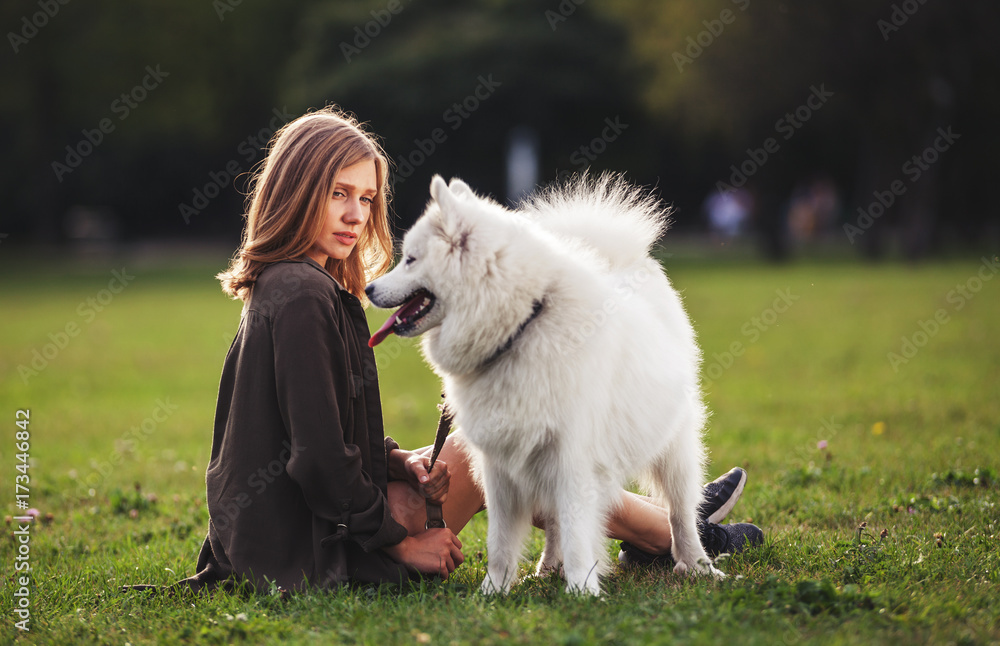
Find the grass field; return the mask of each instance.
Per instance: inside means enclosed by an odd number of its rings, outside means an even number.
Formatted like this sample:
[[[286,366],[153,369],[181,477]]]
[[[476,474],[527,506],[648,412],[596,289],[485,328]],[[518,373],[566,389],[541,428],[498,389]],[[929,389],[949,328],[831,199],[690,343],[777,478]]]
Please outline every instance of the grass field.
[[[722,583],[686,580],[663,571],[615,570],[599,600],[568,597],[554,580],[527,580],[505,599],[486,599],[475,591],[484,574],[486,518],[477,518],[461,535],[467,560],[447,583],[427,583],[403,593],[389,589],[316,593],[284,600],[269,595],[154,598],[119,594],[121,584],[171,582],[191,573],[207,522],[203,486],[220,368],[239,319],[239,305],[223,298],[211,275],[225,263],[224,255],[215,262],[152,266],[130,258],[85,265],[0,261],[0,491],[6,515],[16,516],[17,410],[29,410],[29,502],[42,515],[30,526],[28,597],[20,596],[18,522],[9,522],[0,543],[0,641],[38,643],[263,643],[431,644],[864,643],[998,643],[1000,484],[1000,282],[997,265],[979,259],[912,266],[821,262],[776,266],[668,260],[668,270],[684,297],[704,348],[706,392],[713,413],[707,435],[713,477],[739,464],[750,472],[747,490],[729,520],[753,520],[768,533],[765,546],[720,563],[730,577]],[[419,357],[415,343],[393,338],[378,348],[387,429],[405,446],[426,445],[433,437],[438,384]],[[20,601],[27,598],[30,633],[15,628]],[[537,558],[542,543],[536,533],[528,557]],[[372,325],[385,316],[372,310]]]

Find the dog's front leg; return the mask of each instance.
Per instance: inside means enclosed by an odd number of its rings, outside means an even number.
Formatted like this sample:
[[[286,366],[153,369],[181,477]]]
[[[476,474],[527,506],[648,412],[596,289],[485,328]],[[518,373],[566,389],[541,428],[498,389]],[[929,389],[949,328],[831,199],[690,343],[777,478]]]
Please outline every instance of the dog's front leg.
[[[581,478],[577,477],[571,486],[567,486],[559,503],[558,515],[567,592],[600,595],[600,577],[606,569],[606,557],[604,543],[604,511],[601,505],[602,497],[594,490],[595,482],[593,478]]]
[[[518,564],[523,544],[530,527],[531,509],[526,504],[515,482],[505,473],[486,465],[483,472],[484,484],[489,520],[487,541],[488,555],[487,575],[482,584],[481,589],[484,594],[507,593],[516,581]]]

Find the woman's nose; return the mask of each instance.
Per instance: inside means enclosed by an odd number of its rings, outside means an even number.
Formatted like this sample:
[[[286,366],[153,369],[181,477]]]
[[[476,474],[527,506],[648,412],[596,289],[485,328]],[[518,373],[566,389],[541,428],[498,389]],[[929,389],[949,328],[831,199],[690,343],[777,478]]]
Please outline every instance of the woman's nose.
[[[360,203],[352,200],[348,204],[347,208],[343,216],[343,220],[347,223],[353,224],[362,222],[364,218],[363,209]]]

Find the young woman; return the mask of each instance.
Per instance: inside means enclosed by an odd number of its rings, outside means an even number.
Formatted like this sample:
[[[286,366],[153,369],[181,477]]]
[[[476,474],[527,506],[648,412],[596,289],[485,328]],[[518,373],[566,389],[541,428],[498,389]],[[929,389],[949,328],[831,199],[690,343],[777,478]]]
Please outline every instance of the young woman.
[[[378,143],[351,118],[329,107],[289,122],[276,134],[253,186],[242,245],[228,270],[218,276],[226,293],[244,302],[240,326],[224,364],[218,397],[211,457],[206,478],[210,528],[198,559],[197,574],[184,582],[196,589],[245,579],[266,590],[271,583],[286,589],[358,583],[398,582],[422,574],[446,577],[464,560],[456,533],[483,507],[483,497],[471,475],[459,436],[450,436],[432,473],[428,475],[429,449],[408,452],[384,435],[376,369],[363,307],[366,282],[386,271],[391,263],[392,242],[388,224],[388,162]],[[666,511],[637,496],[625,493],[625,503],[609,524],[609,535],[629,542],[621,560],[635,560],[669,552],[670,538]],[[716,523],[736,503],[746,476],[737,468],[708,487],[704,518]],[[441,504],[448,529],[424,529],[426,500]],[[726,533],[726,547],[740,549],[746,539]]]

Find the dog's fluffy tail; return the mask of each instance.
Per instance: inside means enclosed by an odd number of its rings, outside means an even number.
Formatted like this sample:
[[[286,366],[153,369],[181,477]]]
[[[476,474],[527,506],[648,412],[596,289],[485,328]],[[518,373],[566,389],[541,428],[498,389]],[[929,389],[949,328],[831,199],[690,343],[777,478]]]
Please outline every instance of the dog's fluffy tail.
[[[584,173],[563,183],[552,186],[529,198],[520,208],[547,229],[557,235],[579,240],[605,257],[613,268],[629,266],[647,257],[652,247],[668,227],[670,210],[648,191],[636,186],[617,174],[605,173],[595,179]]]

